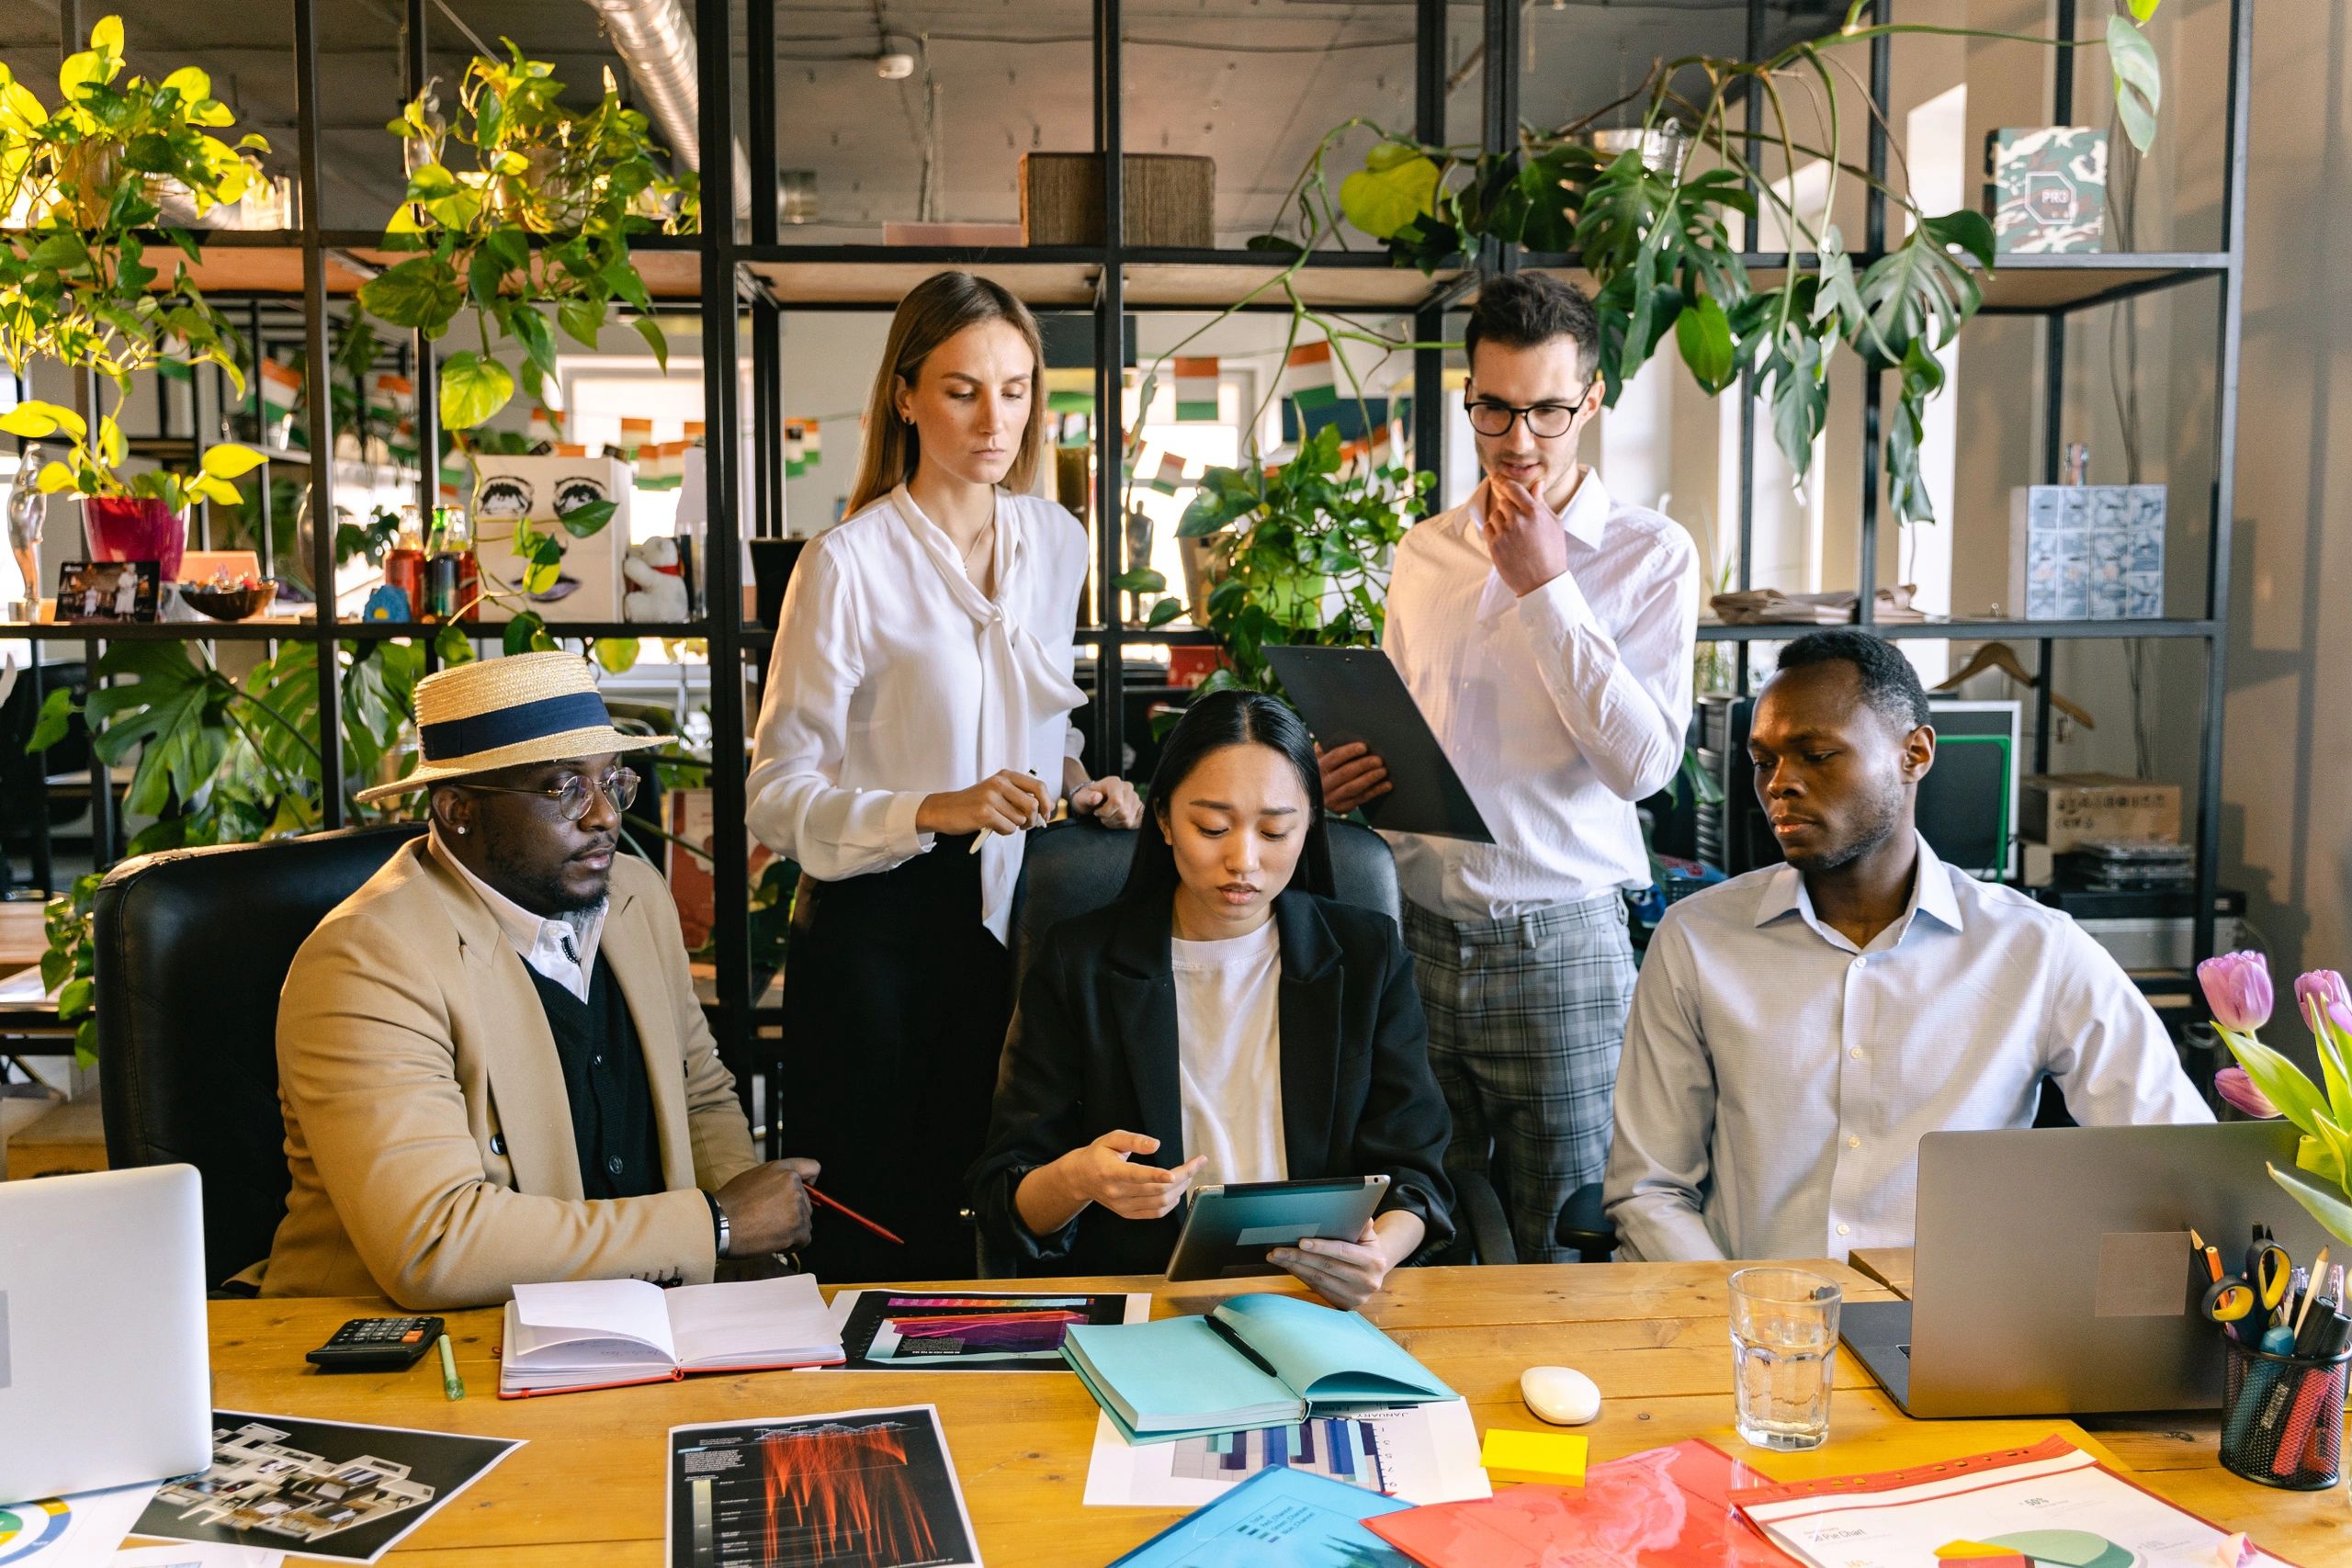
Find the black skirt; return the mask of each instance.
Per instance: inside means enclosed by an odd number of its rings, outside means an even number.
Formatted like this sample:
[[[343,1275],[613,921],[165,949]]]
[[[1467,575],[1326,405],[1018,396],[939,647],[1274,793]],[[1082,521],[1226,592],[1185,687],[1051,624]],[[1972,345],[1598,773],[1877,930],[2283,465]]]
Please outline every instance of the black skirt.
[[[1010,954],[980,921],[980,860],[969,852],[971,838],[940,836],[931,851],[888,871],[826,883],[803,875],[797,893],[782,1004],[784,1077],[772,1092],[786,1153],[820,1161],[820,1190],[905,1238],[896,1247],[837,1213],[818,1206],[804,1263],[826,1283],[971,1277],[976,1272],[973,1234],[959,1213],[967,1202],[965,1173],[981,1153],[1012,1005]]]

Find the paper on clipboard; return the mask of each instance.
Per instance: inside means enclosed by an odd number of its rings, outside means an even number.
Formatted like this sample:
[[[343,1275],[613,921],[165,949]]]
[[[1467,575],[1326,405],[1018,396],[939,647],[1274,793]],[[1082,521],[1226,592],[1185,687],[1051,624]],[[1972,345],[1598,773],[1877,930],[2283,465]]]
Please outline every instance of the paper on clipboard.
[[[1380,649],[1309,646],[1266,646],[1263,654],[1317,741],[1326,750],[1362,740],[1386,764],[1391,790],[1364,807],[1366,821],[1375,829],[1494,843],[1494,836],[1392,661]]]

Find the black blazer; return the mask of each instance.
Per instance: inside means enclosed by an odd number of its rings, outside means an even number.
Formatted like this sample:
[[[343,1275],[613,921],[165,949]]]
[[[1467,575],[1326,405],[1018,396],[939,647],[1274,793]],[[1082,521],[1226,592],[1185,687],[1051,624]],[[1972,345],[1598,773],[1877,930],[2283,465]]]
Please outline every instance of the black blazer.
[[[976,1209],[992,1241],[1028,1264],[1053,1263],[1061,1273],[1162,1273],[1176,1245],[1182,1208],[1156,1222],[1129,1221],[1094,1204],[1056,1235],[1035,1236],[1019,1216],[1012,1195],[1026,1172],[1117,1128],[1157,1137],[1159,1150],[1138,1159],[1168,1169],[1183,1162],[1177,1012],[1170,959],[1171,904],[1158,897],[1124,901],[1051,928],[1026,976],[1002,1055],[987,1150],[970,1173]],[[1292,1179],[1388,1174],[1383,1209],[1404,1208],[1422,1217],[1428,1235],[1420,1258],[1452,1240],[1452,1193],[1442,1165],[1451,1118],[1429,1065],[1425,1020],[1397,925],[1385,915],[1294,889],[1278,895],[1273,907],[1281,953],[1278,1031],[1286,1164]]]

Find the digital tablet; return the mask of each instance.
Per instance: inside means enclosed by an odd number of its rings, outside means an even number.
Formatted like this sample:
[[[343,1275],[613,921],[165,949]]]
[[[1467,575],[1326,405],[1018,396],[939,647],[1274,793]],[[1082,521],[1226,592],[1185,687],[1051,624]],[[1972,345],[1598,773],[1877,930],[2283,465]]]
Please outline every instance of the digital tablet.
[[[1270,1249],[1310,1237],[1354,1240],[1376,1211],[1390,1183],[1386,1174],[1358,1178],[1209,1185],[1194,1190],[1166,1276],[1171,1282],[1281,1272],[1265,1257]]]

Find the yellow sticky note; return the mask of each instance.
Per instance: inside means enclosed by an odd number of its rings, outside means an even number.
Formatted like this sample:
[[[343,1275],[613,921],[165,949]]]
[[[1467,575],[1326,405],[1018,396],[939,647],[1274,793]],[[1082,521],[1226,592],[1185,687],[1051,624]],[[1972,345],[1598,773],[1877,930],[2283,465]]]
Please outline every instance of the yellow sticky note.
[[[1492,1480],[1501,1482],[1530,1482],[1559,1485],[1583,1485],[1589,1441],[1584,1435],[1495,1428],[1485,1435],[1481,1461]]]

